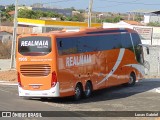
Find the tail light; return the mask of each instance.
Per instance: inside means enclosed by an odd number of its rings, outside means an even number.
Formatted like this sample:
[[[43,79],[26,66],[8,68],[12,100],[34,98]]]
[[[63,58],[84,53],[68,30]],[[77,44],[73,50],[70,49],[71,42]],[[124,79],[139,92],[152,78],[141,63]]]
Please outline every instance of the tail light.
[[[55,72],[56,71],[52,72],[52,76],[51,87],[54,87],[56,85],[57,81],[57,77]]]
[[[22,87],[20,76],[20,74],[21,73],[17,72],[18,82],[19,86]]]

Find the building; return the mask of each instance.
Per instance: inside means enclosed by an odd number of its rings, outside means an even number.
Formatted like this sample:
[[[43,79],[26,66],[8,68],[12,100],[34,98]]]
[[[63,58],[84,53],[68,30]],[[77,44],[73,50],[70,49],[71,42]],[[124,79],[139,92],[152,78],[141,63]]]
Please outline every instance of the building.
[[[46,12],[51,11],[49,12],[53,12],[64,15],[65,16],[72,16],[72,10],[70,9],[57,9],[43,8],[32,8],[33,11],[38,11],[38,10]]]
[[[0,5],[0,10],[5,9],[5,6]]]
[[[160,36],[157,36],[158,33],[160,33],[158,30],[160,30],[160,28],[155,27],[157,28],[155,28],[146,26],[143,26],[142,24],[135,21],[131,21],[125,20],[126,21],[121,21],[117,23],[103,23],[103,28],[118,28],[116,27],[121,28],[128,28],[136,30],[139,34],[142,41],[142,44],[155,45],[160,45]]]
[[[31,34],[33,32],[33,28],[29,27],[17,27],[17,34]],[[5,32],[13,34],[13,26],[0,26],[0,32]]]
[[[160,22],[160,10],[158,11],[152,11],[149,13],[144,15],[144,23],[156,22]]]
[[[15,11],[11,11],[7,13],[12,16],[13,17],[14,17]]]
[[[143,15],[144,17],[144,21],[142,21],[146,24],[152,22],[160,22],[160,10],[137,10],[130,12],[130,14],[135,15]]]
[[[32,7],[28,6],[20,6],[19,5],[18,10],[23,9],[33,10],[32,9]]]
[[[19,9],[18,10],[22,9],[26,9],[36,11],[50,12],[53,12],[64,15],[65,16],[72,16],[72,10],[70,9],[59,9],[53,8],[55,9],[49,8],[45,8],[41,6],[42,7],[38,6],[40,7],[31,6],[33,7],[27,6],[21,6],[17,8]]]
[[[48,20],[44,20],[30,19],[22,18],[18,18],[18,25],[21,26],[28,26],[33,27],[33,33],[38,33],[47,32],[55,30],[64,29],[64,28],[67,29],[73,29],[71,28],[75,29],[83,27],[88,27],[88,23],[84,22],[78,22],[66,21],[62,21]],[[102,27],[102,24],[98,23],[92,23],[91,26],[94,27]]]
[[[36,3],[34,4],[30,7],[37,8],[43,8],[43,4],[39,3]]]

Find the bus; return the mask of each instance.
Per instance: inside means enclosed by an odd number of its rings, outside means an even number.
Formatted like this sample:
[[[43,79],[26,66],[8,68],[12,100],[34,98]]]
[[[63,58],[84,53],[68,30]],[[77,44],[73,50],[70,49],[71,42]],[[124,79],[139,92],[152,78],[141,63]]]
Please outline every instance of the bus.
[[[33,34],[29,34],[23,35],[18,36],[16,55],[16,63],[18,79],[18,88],[19,96],[24,97],[28,97],[32,98],[36,97],[41,98],[60,97],[73,96],[76,101],[84,97],[89,97],[95,89],[96,90],[118,85],[125,84],[129,86],[133,86],[138,80],[143,79],[144,71],[143,63],[144,63],[143,51],[140,38],[137,32],[131,29],[125,28],[85,28],[87,29],[74,30],[65,30],[46,33]]]

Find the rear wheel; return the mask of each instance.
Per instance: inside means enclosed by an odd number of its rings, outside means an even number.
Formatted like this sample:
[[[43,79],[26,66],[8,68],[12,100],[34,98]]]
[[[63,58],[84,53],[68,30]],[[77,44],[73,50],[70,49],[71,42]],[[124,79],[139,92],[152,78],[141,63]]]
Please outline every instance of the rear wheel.
[[[32,100],[32,97],[21,97],[25,100]]]
[[[80,84],[77,84],[75,88],[75,93],[74,98],[76,101],[81,99],[82,95],[82,90],[83,92],[82,87]]]
[[[128,84],[126,85],[130,87],[135,85],[136,81],[136,75],[132,72],[130,75]]]
[[[90,97],[92,93],[92,84],[89,82],[87,82],[85,86],[85,89],[84,94],[86,98]]]

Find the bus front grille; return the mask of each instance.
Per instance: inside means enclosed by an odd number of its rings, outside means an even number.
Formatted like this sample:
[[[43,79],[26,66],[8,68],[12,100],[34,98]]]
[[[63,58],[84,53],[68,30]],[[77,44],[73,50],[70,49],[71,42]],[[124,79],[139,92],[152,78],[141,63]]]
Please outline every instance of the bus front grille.
[[[30,77],[35,77],[44,76],[48,76],[49,75],[51,70],[51,66],[47,64],[30,64],[26,65],[21,65],[20,67],[20,71],[22,74],[22,75]]]

